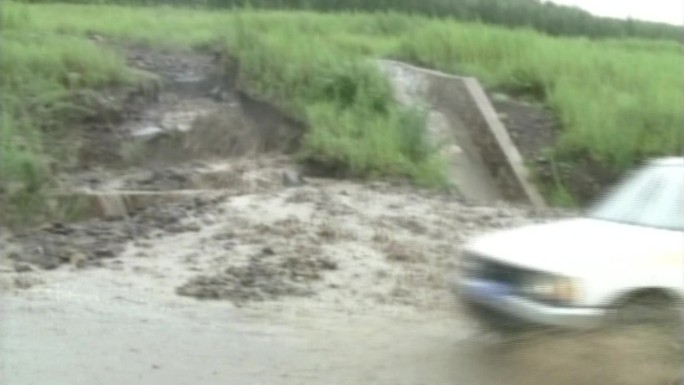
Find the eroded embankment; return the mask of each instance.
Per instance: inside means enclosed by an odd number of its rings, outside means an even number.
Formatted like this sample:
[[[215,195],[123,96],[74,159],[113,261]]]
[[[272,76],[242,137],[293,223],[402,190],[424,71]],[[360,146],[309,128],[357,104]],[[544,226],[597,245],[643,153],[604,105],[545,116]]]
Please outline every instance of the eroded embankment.
[[[299,177],[294,165],[287,157],[299,148],[304,131],[303,124],[286,116],[268,104],[255,100],[234,88],[234,75],[226,74],[218,57],[210,52],[180,51],[153,49],[148,47],[115,45],[116,49],[122,50],[133,68],[149,72],[160,78],[161,87],[144,98],[133,94],[115,121],[99,121],[84,129],[84,134],[76,150],[78,161],[76,166],[67,169],[57,178],[61,187],[52,196],[51,203],[56,212],[76,213],[81,216],[123,217],[137,210],[159,203],[167,203],[188,196],[201,198],[221,190],[235,188],[243,192],[257,190],[267,184],[259,174],[269,167],[271,173],[286,173],[280,177],[297,184]],[[256,161],[261,167],[252,167]]]

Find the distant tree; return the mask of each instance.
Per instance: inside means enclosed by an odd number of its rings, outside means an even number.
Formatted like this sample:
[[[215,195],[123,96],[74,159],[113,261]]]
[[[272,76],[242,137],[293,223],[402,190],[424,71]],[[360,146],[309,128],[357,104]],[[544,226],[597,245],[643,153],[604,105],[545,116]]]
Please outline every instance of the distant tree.
[[[479,21],[511,27],[531,27],[541,32],[553,35],[582,36],[593,38],[608,38],[629,37],[651,39],[662,39],[684,42],[684,28],[666,24],[634,20],[635,19],[621,20],[594,16],[587,12],[575,7],[565,6],[539,0],[200,0],[200,4],[206,4],[213,7],[245,7],[248,3],[255,8],[272,8],[309,9],[321,11],[394,11],[420,14],[437,17],[452,17],[468,21]],[[109,0],[110,3],[139,4],[149,3],[154,4],[188,4],[182,0]],[[57,0],[61,2],[92,3],[99,3],[103,0]],[[50,2],[50,0],[17,0],[27,2]]]

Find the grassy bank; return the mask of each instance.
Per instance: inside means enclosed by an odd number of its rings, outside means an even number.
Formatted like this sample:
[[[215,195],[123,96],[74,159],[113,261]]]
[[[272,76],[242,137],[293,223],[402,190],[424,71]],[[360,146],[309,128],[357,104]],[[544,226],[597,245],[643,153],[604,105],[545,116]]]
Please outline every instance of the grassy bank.
[[[440,184],[440,164],[424,141],[420,121],[413,112],[399,109],[391,99],[388,83],[367,59],[377,57],[393,57],[460,74],[476,75],[489,87],[534,97],[548,103],[562,119],[564,131],[555,150],[557,158],[570,162],[579,157],[591,158],[611,168],[621,171],[643,157],[678,153],[682,147],[681,123],[684,119],[681,100],[684,77],[681,47],[675,43],[620,39],[599,41],[576,38],[554,38],[529,30],[515,30],[390,13],[363,14],[272,11],[211,12],[167,7],[137,8],[116,6],[32,5],[11,3],[5,6],[1,85],[14,91],[2,93],[13,97],[3,110],[3,152],[3,180],[34,178],[25,163],[39,164],[45,123],[54,130],[64,126],[61,119],[70,92],[78,88],[102,87],[134,81],[119,57],[83,38],[92,32],[130,41],[184,47],[220,45],[240,61],[240,84],[254,94],[272,102],[305,120],[311,126],[302,155],[308,159],[353,175],[405,175],[426,184]],[[46,115],[25,112],[45,97]]]
[[[457,26],[452,23],[433,22],[411,36],[404,37],[398,50],[399,56],[410,61],[419,61],[446,71],[474,74],[487,84],[512,93],[529,95],[549,104],[561,118],[564,133],[557,148],[561,155],[592,157],[602,163],[621,169],[627,167],[640,158],[664,154],[678,153],[682,147],[682,125],[684,114],[681,106],[684,83],[682,48],[676,44],[629,41],[592,42],[580,39],[555,39],[539,35],[531,31],[512,33],[506,30],[474,25]]]
[[[30,216],[43,211],[46,203],[41,193],[44,186],[50,183],[51,164],[66,160],[62,155],[70,150],[67,143],[63,149],[50,139],[67,138],[65,129],[87,111],[87,105],[72,103],[72,97],[81,91],[115,86],[132,85],[141,80],[136,74],[128,70],[123,60],[114,53],[103,51],[83,37],[36,32],[30,29],[31,13],[26,9],[11,5],[3,10],[3,31],[0,46],[0,105],[0,187],[3,191],[0,195],[0,219],[13,215]]]

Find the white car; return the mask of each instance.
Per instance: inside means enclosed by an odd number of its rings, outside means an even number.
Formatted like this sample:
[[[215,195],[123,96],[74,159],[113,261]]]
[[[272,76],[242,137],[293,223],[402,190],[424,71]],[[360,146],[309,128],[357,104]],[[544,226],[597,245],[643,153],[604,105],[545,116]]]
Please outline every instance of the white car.
[[[638,321],[651,320],[650,315],[662,315],[661,310],[670,309],[673,315],[684,296],[684,158],[664,158],[650,161],[628,177],[582,216],[492,233],[475,239],[465,246],[458,276],[454,286],[456,293],[475,314],[532,324],[570,328],[597,327],[618,314]],[[649,304],[651,308],[641,307],[642,302]]]

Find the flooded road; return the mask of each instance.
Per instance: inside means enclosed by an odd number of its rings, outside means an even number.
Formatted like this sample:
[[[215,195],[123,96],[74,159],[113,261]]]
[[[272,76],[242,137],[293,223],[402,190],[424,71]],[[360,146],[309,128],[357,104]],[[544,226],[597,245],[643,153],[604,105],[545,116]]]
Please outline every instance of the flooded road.
[[[128,288],[108,270],[77,274],[62,272],[59,280],[2,300],[1,383],[10,385],[31,384],[162,384],[167,385],[223,383],[240,384],[356,384],[365,383],[388,384],[482,384],[483,367],[477,356],[477,347],[464,325],[449,317],[428,316],[422,317],[399,310],[382,313],[348,314],[307,302],[259,306],[246,310],[224,303],[203,303],[157,292],[144,292]]]
[[[647,328],[620,331],[531,336],[518,342],[493,341],[483,337],[472,322],[459,315],[457,308],[434,311],[421,311],[399,306],[378,306],[374,308],[337,307],[310,299],[291,299],[239,307],[226,302],[207,302],[178,296],[140,275],[128,275],[107,269],[80,272],[64,270],[55,272],[31,289],[3,297],[0,307],[0,383],[9,385],[52,384],[59,385],[114,384],[179,385],[228,383],[233,384],[324,384],[437,385],[554,384],[674,385],[681,357],[673,355],[679,342],[675,336]]]
[[[5,385],[120,385],[304,384],[455,385],[672,385],[681,368],[681,345],[676,333],[644,329],[528,336],[518,341],[490,340],[463,314],[447,290],[444,278],[454,272],[462,241],[482,232],[546,220],[562,213],[537,213],[525,208],[467,205],[451,197],[388,185],[310,179],[303,185],[285,188],[278,184],[279,172],[259,174],[268,182],[255,190],[199,201],[169,203],[120,220],[94,220],[73,224],[52,224],[20,234],[0,237],[0,384]]]

